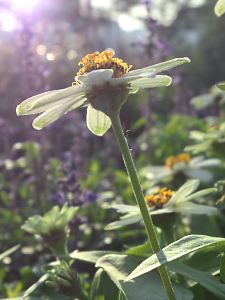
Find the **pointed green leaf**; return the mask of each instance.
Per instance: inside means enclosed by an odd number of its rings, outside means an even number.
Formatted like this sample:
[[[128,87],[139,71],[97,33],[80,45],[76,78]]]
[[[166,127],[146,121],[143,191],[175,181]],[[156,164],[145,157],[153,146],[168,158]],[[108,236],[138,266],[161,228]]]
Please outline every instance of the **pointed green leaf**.
[[[221,256],[220,271],[220,275],[224,283],[225,283],[225,253],[222,253]]]
[[[98,269],[98,271],[96,273],[92,282],[90,296],[90,300],[115,300],[118,298],[118,294],[119,290],[118,289],[114,283],[109,277],[107,273],[102,269]]]
[[[214,294],[222,299],[225,299],[225,285],[220,282],[212,275],[202,271],[197,270],[186,265],[182,264],[178,262],[172,262],[168,264],[168,269],[174,272],[178,273],[191,279],[197,282],[205,288]]]
[[[96,135],[101,136],[109,129],[111,125],[111,121],[109,117],[102,112],[93,108],[90,104],[87,109],[87,125],[90,131],[94,133]]]
[[[126,278],[126,282],[137,277],[153,270],[161,265],[165,264],[176,259],[192,252],[200,250],[205,248],[214,246],[219,245],[225,245],[225,239],[223,238],[212,237],[203,235],[190,235],[184,237],[177,241],[169,245],[160,251],[144,261]]]
[[[23,298],[26,298],[28,296],[42,284],[46,281],[49,276],[49,274],[44,274],[40,279],[29,288],[28,289],[25,293],[24,292]]]
[[[109,251],[88,251],[78,252],[76,249],[75,251],[71,253],[67,256],[63,256],[65,257],[69,257],[71,258],[80,260],[92,263],[96,263],[99,259],[100,258],[103,256],[111,254],[119,254],[119,252]]]
[[[214,10],[216,15],[219,17],[225,12],[225,0],[218,0],[215,6]]]
[[[8,256],[20,248],[20,245],[19,244],[11,248],[0,254],[0,261],[4,259],[4,258]]]
[[[154,300],[163,300],[168,299],[166,292],[161,279],[158,272],[154,271],[143,276],[138,278],[131,282],[123,282],[132,269],[136,267],[141,261],[131,256],[123,255],[107,255],[98,260],[96,267],[100,267],[104,269],[108,274],[111,279],[126,297],[126,299],[131,300],[135,300],[139,299],[143,300],[147,300],[151,299],[150,295],[154,295]],[[184,300],[193,299],[193,293],[180,285],[173,283],[173,285],[177,300]]]

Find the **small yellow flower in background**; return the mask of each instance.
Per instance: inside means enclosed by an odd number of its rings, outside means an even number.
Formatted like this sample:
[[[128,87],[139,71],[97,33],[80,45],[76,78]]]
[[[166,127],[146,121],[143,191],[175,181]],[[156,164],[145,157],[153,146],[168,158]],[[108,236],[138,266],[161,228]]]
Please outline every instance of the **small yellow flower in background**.
[[[221,160],[216,158],[206,159],[202,156],[197,156],[193,158],[187,153],[182,153],[176,156],[172,156],[168,157],[166,161],[165,166],[156,166],[152,165],[144,167],[140,171],[140,175],[144,176],[148,181],[152,181],[154,184],[158,182],[167,181],[175,175],[179,173],[183,174],[188,178],[194,178],[198,179],[203,182],[207,182],[212,179],[212,175],[209,171],[204,169],[204,168],[208,167],[217,166],[221,164]]]
[[[158,73],[191,61],[187,58],[178,58],[141,69],[134,70],[130,70],[132,66],[127,64],[122,60],[118,58],[113,58],[114,52],[103,51],[102,53],[96,52],[85,56],[78,65],[84,65],[79,71],[72,86],[64,89],[46,92],[32,97],[22,102],[16,109],[17,115],[28,115],[42,113],[33,122],[33,127],[39,130],[50,124],[58,119],[68,112],[81,106],[88,105],[87,112],[87,124],[89,129],[96,135],[102,135],[111,127],[111,121],[109,116],[112,110],[117,110],[118,112],[127,99],[128,95],[135,92],[140,88],[150,88],[164,86],[168,86],[172,80],[169,76],[156,74]]]
[[[146,203],[149,209],[149,213],[152,215],[158,215],[168,213],[199,214],[209,214],[217,212],[217,208],[205,205],[196,204],[189,201],[195,199],[196,199],[211,193],[218,190],[215,188],[210,188],[206,189],[193,193],[197,188],[199,184],[199,180],[190,180],[180,187],[178,191],[173,191],[166,188],[156,191],[154,194],[145,196]],[[118,228],[127,225],[143,220],[138,206],[121,204],[116,205],[112,205],[112,208],[116,209],[120,213],[124,213],[125,215],[121,217],[119,221],[116,221],[107,225],[105,229],[109,230]]]

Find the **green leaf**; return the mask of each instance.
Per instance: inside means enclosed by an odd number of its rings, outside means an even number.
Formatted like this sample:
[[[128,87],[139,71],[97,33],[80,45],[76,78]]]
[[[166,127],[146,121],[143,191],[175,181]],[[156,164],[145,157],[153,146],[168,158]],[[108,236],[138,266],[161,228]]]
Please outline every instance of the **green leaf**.
[[[225,12],[225,0],[218,0],[215,6],[214,10],[216,15],[219,17]]]
[[[1,254],[0,255],[0,261],[4,259],[4,258],[8,256],[20,248],[20,245],[19,244],[7,250]]]
[[[118,289],[111,279],[110,279],[108,275],[103,269],[99,269],[96,273],[95,275],[91,286],[90,297],[91,300],[115,300],[118,298],[118,294],[119,290]]]
[[[166,292],[161,279],[158,272],[154,271],[143,276],[138,278],[131,282],[124,282],[127,276],[133,268],[135,268],[141,261],[131,256],[123,255],[113,255],[107,255],[98,260],[96,267],[100,267],[104,269],[108,274],[111,279],[121,291],[125,296],[127,300],[135,300],[139,299],[143,300],[147,300],[151,299],[150,295],[154,295],[154,300],[163,300],[168,299]],[[173,285],[177,300],[184,300],[193,299],[193,293],[182,286],[175,283]]]
[[[220,275],[224,283],[225,283],[225,253],[222,253],[221,256],[220,271]]]
[[[125,279],[128,281],[146,273],[151,271],[159,266],[167,263],[185,255],[195,251],[214,246],[219,245],[225,245],[225,238],[220,238],[201,235],[190,235],[184,237],[177,241],[169,245],[160,251],[144,261]]]
[[[220,297],[225,300],[225,285],[221,283],[212,275],[202,271],[200,271],[185,265],[178,262],[173,262],[168,264],[168,269],[174,272],[178,273],[191,279],[197,282],[215,295]]]
[[[111,125],[111,121],[109,117],[102,112],[93,108],[90,104],[87,109],[87,125],[90,131],[94,133],[96,135],[101,136],[109,129]]]
[[[17,297],[13,298],[5,298],[0,300],[10,300],[8,299],[13,300],[24,300],[24,297]],[[29,297],[25,300],[41,300],[41,298],[39,297]]]
[[[216,85],[217,87],[218,88],[223,91],[225,91],[225,83],[221,83]]]
[[[111,254],[117,254],[120,252],[104,251],[90,251],[78,252],[76,249],[75,251],[71,253],[67,256],[63,256],[63,257],[67,257],[84,261],[92,263],[95,263],[103,256]]]
[[[46,281],[49,276],[49,274],[44,274],[40,279],[29,288],[28,289],[25,293],[24,292],[23,298],[26,298],[28,296],[42,284]]]

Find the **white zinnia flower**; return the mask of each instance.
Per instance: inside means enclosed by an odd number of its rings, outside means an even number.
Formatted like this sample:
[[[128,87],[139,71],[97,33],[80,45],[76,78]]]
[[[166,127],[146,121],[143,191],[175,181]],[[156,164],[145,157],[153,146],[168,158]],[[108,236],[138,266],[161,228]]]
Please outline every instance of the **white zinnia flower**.
[[[102,53],[96,52],[85,56],[79,64],[83,64],[84,67],[82,67],[75,78],[75,84],[68,88],[46,92],[32,97],[22,102],[17,108],[17,115],[26,115],[43,113],[33,121],[33,127],[39,130],[55,121],[71,110],[84,105],[88,105],[87,116],[87,123],[90,130],[97,135],[102,135],[111,127],[111,121],[104,109],[98,109],[100,103],[102,107],[106,106],[107,98],[114,99],[115,105],[120,100],[120,108],[125,101],[129,93],[136,92],[138,88],[150,88],[162,86],[168,86],[172,80],[169,76],[161,75],[156,75],[157,73],[191,61],[187,58],[178,58],[141,69],[130,71],[131,66],[117,58],[113,58],[114,52],[103,51]],[[123,99],[117,100],[122,93]]]
[[[224,123],[211,127],[207,132],[195,131],[191,131],[190,134],[190,138],[195,140],[197,144],[196,145],[192,145],[185,147],[185,151],[191,151],[195,154],[202,153],[200,152],[205,152],[212,149],[216,152],[224,154],[225,134],[225,122],[222,122]]]
[[[183,184],[177,192],[174,192],[165,188],[162,189],[153,195],[147,196],[145,197],[147,205],[149,208],[149,213],[152,215],[157,215],[167,213],[173,213],[196,214],[209,214],[217,212],[217,208],[209,206],[197,204],[189,201],[203,196],[218,190],[216,188],[212,188],[206,189],[193,193],[197,188],[199,184],[199,180],[190,180]],[[120,213],[125,213],[126,215],[122,216],[119,221],[116,221],[107,225],[105,229],[109,230],[118,228],[122,226],[134,223],[142,220],[141,212],[138,206],[128,205],[113,205],[112,208],[116,209]]]
[[[140,170],[140,175],[144,176],[148,180],[152,181],[155,183],[163,181],[168,179],[176,174],[181,173],[188,177],[198,179],[201,181],[206,182],[210,181],[213,177],[211,173],[207,170],[201,169],[207,167],[217,166],[221,164],[221,160],[214,158],[208,159],[204,159],[204,156],[197,156],[191,159],[190,154],[183,153],[176,156],[171,156],[167,158],[165,166],[147,166]]]

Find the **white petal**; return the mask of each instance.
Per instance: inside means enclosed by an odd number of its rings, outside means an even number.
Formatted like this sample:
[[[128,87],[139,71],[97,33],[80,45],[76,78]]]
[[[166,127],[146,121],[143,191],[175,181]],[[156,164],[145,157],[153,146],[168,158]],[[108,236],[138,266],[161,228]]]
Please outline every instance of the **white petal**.
[[[142,217],[140,213],[135,213],[133,214],[129,214],[124,217],[118,221],[113,222],[109,224],[105,227],[105,230],[110,230],[118,228],[122,226],[123,226],[138,222],[138,221],[142,220]]]
[[[190,180],[188,181],[183,185],[181,187],[172,197],[167,204],[164,205],[164,207],[167,207],[172,205],[178,201],[182,201],[186,196],[190,194],[195,190],[196,190],[199,184],[199,180],[195,179],[197,180]]]
[[[146,179],[151,180],[157,182],[158,182],[173,175],[174,173],[174,172],[169,170],[158,174],[152,174],[150,173],[146,174]]]
[[[158,75],[154,78],[144,78],[138,79],[134,81],[131,82],[131,87],[150,88],[164,86],[169,86],[172,81],[171,77],[164,75]]]
[[[111,121],[109,117],[102,112],[93,108],[91,105],[89,105],[87,111],[87,125],[90,131],[94,133],[95,135],[102,136],[111,126]]]
[[[134,70],[129,72],[130,75],[135,76],[136,74],[140,75],[138,74],[144,73],[149,70],[154,69],[155,69],[157,73],[167,70],[182,64],[185,63],[190,62],[190,59],[186,57],[184,58],[177,58],[164,62],[150,66],[145,68]]]
[[[206,134],[204,132],[196,131],[191,131],[190,134],[190,138],[193,139],[200,141],[204,140],[204,138]]]
[[[159,214],[170,213],[174,212],[174,210],[172,206],[168,206],[170,207],[165,207],[161,209],[157,209],[150,212],[150,215],[155,215]]]
[[[84,94],[88,92],[89,92],[91,87],[88,85],[76,85],[64,89],[43,93],[32,97],[24,101],[19,105],[17,107],[17,114],[20,115],[32,114],[33,113],[32,109],[40,107],[44,105],[52,103],[52,107],[59,104],[58,100],[62,100],[67,97],[72,96],[76,97],[79,94]]]
[[[164,166],[155,166],[151,165],[149,166],[148,166],[141,168],[140,173],[140,175],[144,176],[149,173],[154,174],[158,174],[163,173],[169,170],[168,169],[168,168]]]
[[[195,166],[199,168],[203,167],[216,166],[222,165],[221,164],[221,160],[219,159],[214,158],[210,159],[207,159],[201,162],[200,162]]]
[[[204,160],[204,156],[202,155],[198,155],[200,156],[197,156],[192,159],[191,160],[189,163],[190,166],[194,166],[195,168],[196,164],[197,164],[202,161]]]
[[[137,77],[148,77],[146,78],[155,77],[156,75],[156,70],[151,68],[146,68],[148,69],[144,71],[144,69],[140,69],[128,72],[127,74],[123,75],[123,78],[130,77],[134,77],[132,76]]]
[[[205,170],[197,169],[192,168],[194,169],[189,168],[191,169],[186,169],[184,172],[188,178],[189,177],[198,179],[203,182],[207,182],[211,180],[212,180],[213,176],[212,175],[209,171]]]
[[[85,96],[82,94],[75,94],[75,95],[64,98],[57,100],[52,103],[48,103],[44,104],[39,107],[35,108],[33,108],[27,111],[26,115],[35,114],[43,112],[60,105],[63,105],[69,102],[74,99],[74,102],[80,101],[82,98],[84,102],[79,105],[85,104],[84,103],[86,100]]]
[[[175,213],[176,212],[188,214],[209,214],[217,212],[217,208],[209,206],[197,204],[190,202],[185,202],[178,205],[178,206],[174,208]]]
[[[145,191],[145,196],[151,195],[155,194],[159,189],[160,191],[160,187],[158,186],[154,186],[149,188]]]
[[[99,86],[104,85],[106,81],[109,81],[112,77],[114,72],[110,69],[102,69],[100,70],[95,70],[88,73],[84,75],[77,76],[76,79],[84,84],[89,84]]]
[[[173,168],[174,172],[182,172],[186,169],[188,168],[188,164],[184,162],[179,162],[175,164],[174,163]]]
[[[110,207],[117,210],[117,212],[122,213],[140,212],[140,210],[138,206],[133,205],[117,204],[118,205],[113,205]]]
[[[32,124],[35,129],[39,130],[52,123],[61,117],[61,116],[69,111],[72,105],[75,109],[75,106],[78,107],[82,105],[84,101],[83,99],[79,99],[79,101],[75,102],[77,101],[73,99],[64,104],[59,105],[48,110],[36,118],[33,122],[33,124]]]
[[[197,192],[185,198],[183,198],[182,202],[185,202],[190,200],[199,198],[200,197],[204,196],[213,192],[215,192],[218,190],[215,188],[207,188],[209,189],[205,189]]]

